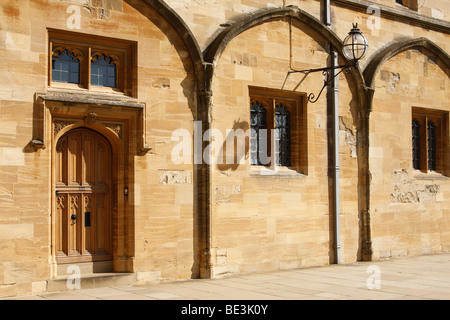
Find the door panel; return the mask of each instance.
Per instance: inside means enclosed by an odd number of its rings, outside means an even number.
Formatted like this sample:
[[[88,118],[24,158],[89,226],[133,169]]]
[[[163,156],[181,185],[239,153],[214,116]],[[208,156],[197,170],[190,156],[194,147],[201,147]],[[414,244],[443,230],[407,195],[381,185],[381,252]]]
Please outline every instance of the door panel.
[[[112,245],[111,218],[112,208],[111,203],[112,151],[109,142],[102,136],[87,129],[78,129],[67,134],[59,140],[56,150],[56,166],[55,170],[56,194],[56,257],[58,263],[108,260],[112,259]]]

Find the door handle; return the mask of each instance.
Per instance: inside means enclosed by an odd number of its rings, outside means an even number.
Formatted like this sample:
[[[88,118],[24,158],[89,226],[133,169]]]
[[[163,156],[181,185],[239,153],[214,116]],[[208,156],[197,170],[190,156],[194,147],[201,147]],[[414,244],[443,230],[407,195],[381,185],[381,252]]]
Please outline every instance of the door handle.
[[[76,220],[77,217],[76,214],[72,214],[71,217],[71,218],[73,221]]]

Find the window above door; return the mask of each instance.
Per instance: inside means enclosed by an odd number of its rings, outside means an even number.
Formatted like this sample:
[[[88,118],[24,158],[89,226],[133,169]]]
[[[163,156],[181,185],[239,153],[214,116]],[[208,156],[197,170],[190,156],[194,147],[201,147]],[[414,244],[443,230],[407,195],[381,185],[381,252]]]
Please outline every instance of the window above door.
[[[135,42],[124,40],[108,38],[63,31],[49,30],[49,58],[48,86],[52,89],[77,90],[91,92],[121,94],[132,97],[136,97],[137,87],[136,80],[137,66],[136,62],[137,46]]]
[[[395,3],[403,6],[412,10],[418,11],[418,0],[395,0]]]

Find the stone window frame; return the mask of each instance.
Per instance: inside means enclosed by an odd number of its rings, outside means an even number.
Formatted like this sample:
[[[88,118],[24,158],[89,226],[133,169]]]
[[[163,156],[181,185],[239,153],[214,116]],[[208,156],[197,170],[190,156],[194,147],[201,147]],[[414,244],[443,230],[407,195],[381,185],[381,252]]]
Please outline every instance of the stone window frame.
[[[307,98],[305,93],[301,93],[289,91],[259,87],[249,87],[249,128],[251,131],[251,117],[250,110],[253,101],[260,101],[266,110],[267,138],[268,142],[267,151],[267,157],[272,157],[272,145],[275,141],[275,137],[272,136],[271,132],[275,127],[275,109],[281,104],[290,112],[290,128],[291,132],[290,141],[291,145],[290,149],[291,153],[291,157],[290,166],[277,165],[279,159],[273,159],[273,162],[266,165],[255,164],[251,164],[251,173],[256,174],[258,171],[267,169],[268,167],[280,174],[287,173],[285,174],[299,173],[303,175],[308,175],[307,130],[307,119],[306,114]],[[251,158],[252,147],[250,138],[249,158]],[[275,153],[274,158],[277,153],[274,148]]]
[[[412,110],[411,122],[412,130],[411,137],[412,135],[412,159],[411,164],[414,171],[426,174],[436,173],[448,176],[449,170],[448,160],[449,158],[449,135],[448,131],[449,125],[449,112],[427,108],[413,107]],[[430,159],[428,142],[429,138],[428,126],[431,122],[435,125],[436,134],[435,159],[436,163],[435,168],[431,168],[429,163]],[[417,146],[414,145],[414,130],[413,128],[415,122],[420,125],[419,131],[420,139]],[[420,155],[420,159],[415,159],[414,152],[415,148],[419,148],[418,154]]]
[[[58,30],[49,29],[49,56],[48,89],[54,89],[73,90],[85,92],[116,94],[121,94],[135,98],[137,97],[137,43],[133,41],[96,36]],[[52,58],[58,53],[65,50],[70,53],[77,53],[73,55],[80,61],[80,66],[79,83],[77,84],[52,81]],[[116,73],[116,87],[98,86],[91,84],[91,63],[95,60],[97,56],[105,56],[111,63],[115,65]]]

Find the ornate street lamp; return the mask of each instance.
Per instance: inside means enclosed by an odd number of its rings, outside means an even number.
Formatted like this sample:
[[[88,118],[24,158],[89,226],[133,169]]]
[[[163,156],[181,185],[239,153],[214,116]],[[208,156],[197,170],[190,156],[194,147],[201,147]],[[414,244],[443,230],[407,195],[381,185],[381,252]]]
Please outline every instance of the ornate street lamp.
[[[356,65],[360,59],[364,58],[368,50],[368,45],[367,41],[360,30],[357,24],[354,24],[353,27],[346,38],[344,39],[343,52],[346,58],[352,61],[355,61]]]
[[[313,92],[308,95],[308,102],[315,103],[319,98],[326,86],[328,86],[331,82],[335,78],[344,71],[348,73],[352,67],[358,68],[359,64],[359,60],[363,58],[367,54],[368,48],[368,44],[366,38],[362,34],[357,24],[353,24],[353,27],[346,38],[344,39],[343,46],[343,53],[346,58],[351,62],[347,65],[343,65],[332,67],[328,67],[315,69],[301,70],[297,70],[289,71],[289,74],[294,73],[303,73],[307,75],[311,73],[317,72],[321,72],[325,77],[324,84],[317,98]],[[341,69],[338,73],[333,76],[332,77],[330,71],[334,70],[337,69]]]

